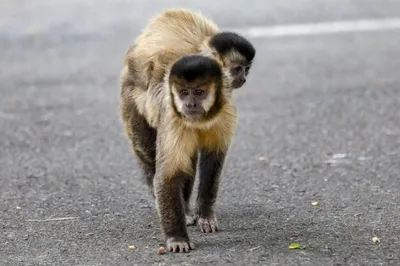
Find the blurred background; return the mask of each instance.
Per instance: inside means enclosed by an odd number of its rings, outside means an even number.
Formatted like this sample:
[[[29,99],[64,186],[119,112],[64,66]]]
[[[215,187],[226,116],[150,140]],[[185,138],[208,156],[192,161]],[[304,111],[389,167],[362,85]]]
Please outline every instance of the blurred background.
[[[0,265],[205,265],[214,264],[259,265],[398,265],[400,237],[400,159],[400,79],[398,75],[400,52],[400,0],[341,0],[253,1],[189,1],[65,0],[1,0],[0,5],[0,236]],[[257,50],[255,63],[246,85],[237,94],[239,124],[222,179],[217,209],[221,230],[217,235],[204,235],[195,226],[188,229],[198,250],[188,254],[156,256],[158,245],[163,241],[152,199],[148,193],[124,135],[119,118],[119,76],[125,52],[151,16],[167,7],[187,7],[202,12],[213,19],[224,29],[237,28],[252,41]],[[352,21],[347,32],[305,34],[318,23],[341,22]],[[275,26],[281,27],[279,33],[299,24],[309,25],[295,35],[276,36],[267,34]],[[373,20],[375,31],[358,31],[357,22],[364,19]],[[290,243],[299,243],[307,248],[300,250],[289,250]],[[384,19],[391,19],[390,28]],[[377,236],[381,242],[371,241]]]

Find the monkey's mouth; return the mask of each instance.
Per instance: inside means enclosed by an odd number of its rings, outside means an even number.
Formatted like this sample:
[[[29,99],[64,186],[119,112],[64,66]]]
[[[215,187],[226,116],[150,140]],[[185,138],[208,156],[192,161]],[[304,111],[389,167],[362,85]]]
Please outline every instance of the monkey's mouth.
[[[198,120],[202,118],[204,114],[204,112],[203,111],[195,110],[185,110],[183,113],[186,118],[192,120]]]
[[[244,85],[245,81],[235,80],[234,81],[232,84],[233,88],[239,88]]]

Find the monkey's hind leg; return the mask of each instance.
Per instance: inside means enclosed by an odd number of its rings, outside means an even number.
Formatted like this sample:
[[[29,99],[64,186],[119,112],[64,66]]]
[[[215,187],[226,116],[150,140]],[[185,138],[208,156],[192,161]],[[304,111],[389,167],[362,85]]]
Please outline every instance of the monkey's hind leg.
[[[218,229],[218,222],[215,214],[214,207],[218,192],[220,176],[226,156],[226,152],[222,152],[218,153],[211,151],[202,150],[200,157],[200,180],[198,190],[198,195],[196,203],[195,218],[202,232],[207,233],[215,233]]]
[[[146,119],[135,110],[132,113],[131,119],[127,125],[128,129],[128,134],[130,138],[133,151],[136,156],[145,180],[149,188],[152,195],[154,196],[153,185],[153,181],[155,173],[156,141],[157,133],[156,129],[152,128],[147,122]]]
[[[136,154],[139,159],[139,164],[141,168],[142,173],[147,185],[149,188],[150,192],[154,198],[155,194],[154,196],[153,182],[155,174],[155,163],[153,162],[148,161],[144,159],[141,159],[146,156],[139,150],[134,148]]]

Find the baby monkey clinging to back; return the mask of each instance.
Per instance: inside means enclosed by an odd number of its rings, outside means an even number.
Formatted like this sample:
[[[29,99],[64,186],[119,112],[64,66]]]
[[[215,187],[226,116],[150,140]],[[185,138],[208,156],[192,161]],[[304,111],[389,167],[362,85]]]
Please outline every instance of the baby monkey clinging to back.
[[[220,32],[214,23],[197,13],[182,9],[166,10],[151,19],[148,25],[126,54],[125,65],[121,75],[121,115],[127,135],[150,188],[154,195],[162,229],[166,238],[167,250],[175,252],[187,252],[195,247],[188,237],[186,225],[197,223],[203,232],[216,232],[219,226],[214,211],[214,207],[218,191],[219,178],[236,126],[236,109],[232,97],[232,90],[243,85],[255,54],[255,49],[246,39],[234,33]],[[194,213],[189,208],[189,202],[195,178],[198,159],[200,183]]]

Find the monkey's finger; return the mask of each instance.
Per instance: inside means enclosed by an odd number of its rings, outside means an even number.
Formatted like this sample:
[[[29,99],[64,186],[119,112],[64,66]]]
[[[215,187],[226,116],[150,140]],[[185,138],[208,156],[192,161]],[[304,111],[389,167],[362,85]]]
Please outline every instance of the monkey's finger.
[[[212,233],[212,225],[210,224],[208,224],[207,229],[207,233]]]
[[[211,231],[210,224],[207,222],[206,222],[202,224],[203,232],[206,233],[210,233]]]
[[[200,225],[200,228],[202,233],[206,233],[205,228],[203,225]]]
[[[211,224],[211,231],[214,233],[218,231],[218,229],[217,225],[213,224]]]
[[[190,249],[194,250],[196,248],[194,244],[190,242],[189,241],[189,245]]]
[[[189,244],[187,243],[183,243],[185,244],[181,245],[181,252],[185,252],[185,253],[189,252]]]

